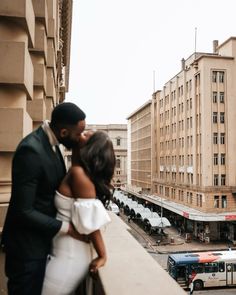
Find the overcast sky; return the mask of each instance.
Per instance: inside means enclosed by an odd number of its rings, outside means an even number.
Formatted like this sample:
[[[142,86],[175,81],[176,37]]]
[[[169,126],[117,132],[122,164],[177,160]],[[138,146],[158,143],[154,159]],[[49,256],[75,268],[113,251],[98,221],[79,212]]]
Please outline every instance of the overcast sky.
[[[70,81],[69,90],[66,100],[74,102],[86,112],[88,124],[112,124],[127,123],[126,117],[133,112],[151,98],[155,84],[155,91],[163,88],[164,83],[177,74],[181,68],[181,58],[187,58],[194,52],[195,36],[195,26],[197,30],[196,50],[204,52],[212,52],[212,41],[216,39],[220,44],[231,36],[236,36],[235,0],[109,0],[73,0],[73,14]],[[153,77],[155,70],[155,83]]]

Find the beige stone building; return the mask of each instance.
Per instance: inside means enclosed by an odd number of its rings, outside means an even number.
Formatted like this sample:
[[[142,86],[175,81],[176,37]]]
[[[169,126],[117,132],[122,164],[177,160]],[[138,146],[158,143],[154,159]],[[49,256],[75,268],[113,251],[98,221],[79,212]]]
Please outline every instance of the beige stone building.
[[[148,168],[152,167],[151,171],[152,179],[151,186],[153,203],[163,207],[177,226],[184,225],[186,231],[205,240],[229,239],[236,242],[236,158],[235,154],[236,142],[236,135],[234,130],[236,123],[236,87],[234,82],[236,78],[236,38],[232,37],[219,46],[217,41],[213,41],[213,53],[206,53],[196,52],[185,60],[183,58],[181,71],[166,83],[161,91],[154,93],[152,99],[148,104],[149,114],[153,110],[154,118],[149,118],[149,127],[144,134],[148,139],[152,133],[152,138],[144,142],[152,142],[152,151],[149,143],[149,160],[145,157]],[[137,127],[134,123],[134,119],[141,113],[139,109],[129,120],[131,124],[131,183],[146,188],[146,176],[139,183],[132,180],[144,170],[139,167],[138,171],[133,170],[135,163],[133,161],[137,144],[134,138]]]
[[[100,124],[89,124],[86,126],[86,130],[100,130],[106,132],[112,140],[116,158],[116,166],[113,179],[113,183],[114,187],[118,188],[127,184],[127,125],[125,124],[110,124],[104,125]]]
[[[20,0],[16,1],[0,0],[0,7],[0,120],[0,229],[3,222],[8,201],[10,196],[11,184],[11,163],[14,152],[20,140],[35,128],[40,125],[43,120],[50,118],[51,111],[55,105],[64,100],[68,87],[70,52],[72,9],[72,0]]]
[[[129,165],[128,184],[136,188],[137,191],[147,192],[151,192],[152,178],[152,141],[153,137],[152,130],[154,125],[152,121],[155,117],[153,111],[153,105],[152,100],[148,100],[144,105],[139,108],[134,112],[127,118],[128,122],[128,132],[129,150],[128,159]]]

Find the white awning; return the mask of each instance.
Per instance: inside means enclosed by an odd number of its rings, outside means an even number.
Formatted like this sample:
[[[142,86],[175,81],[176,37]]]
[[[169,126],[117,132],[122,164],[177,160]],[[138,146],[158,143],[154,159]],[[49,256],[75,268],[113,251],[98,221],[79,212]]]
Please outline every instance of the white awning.
[[[172,226],[171,225],[168,219],[164,217],[161,218],[161,217],[157,218],[147,218],[147,219],[152,227],[156,227],[161,228]]]

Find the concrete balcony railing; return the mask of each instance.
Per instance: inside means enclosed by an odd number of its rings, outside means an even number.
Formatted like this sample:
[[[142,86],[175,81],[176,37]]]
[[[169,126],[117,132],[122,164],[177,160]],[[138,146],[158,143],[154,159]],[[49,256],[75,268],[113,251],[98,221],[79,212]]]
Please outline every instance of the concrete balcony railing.
[[[128,231],[129,227],[111,212],[112,223],[108,225],[103,233],[108,255],[108,260],[105,266],[99,270],[98,279],[94,281],[94,295],[128,295],[133,294],[137,295],[150,294],[157,294],[166,295],[175,294],[182,295],[187,294],[150,255],[146,251],[131,235]],[[1,288],[0,293],[6,294],[6,279],[4,275],[3,266],[4,255],[0,253],[0,262],[2,262],[0,266],[0,284]]]
[[[163,295],[176,294],[180,295],[186,293],[151,256],[132,236],[129,232],[129,227],[118,217],[112,213],[111,214],[112,222],[107,226],[103,234],[108,255],[108,260],[106,265],[99,270],[99,279],[96,288],[95,294],[99,295],[104,294],[121,295],[127,295],[134,294],[138,295],[149,294],[159,294]]]
[[[34,12],[32,4],[32,1],[24,0],[13,1],[5,0],[1,0],[0,3],[0,16],[6,18],[10,19],[14,18],[14,21],[20,24],[25,29],[28,34],[29,38],[29,46],[32,47],[34,46],[35,32],[35,27]],[[42,1],[37,1],[40,2]]]

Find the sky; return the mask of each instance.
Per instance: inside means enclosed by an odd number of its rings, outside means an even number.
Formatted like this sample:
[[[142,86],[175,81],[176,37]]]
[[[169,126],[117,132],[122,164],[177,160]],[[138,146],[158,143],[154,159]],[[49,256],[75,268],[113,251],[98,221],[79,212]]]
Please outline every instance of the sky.
[[[181,58],[187,58],[193,53],[196,46],[196,51],[205,52],[212,52],[213,40],[219,40],[219,45],[232,36],[236,36],[235,0],[110,0],[73,0],[73,10],[72,33],[69,91],[66,96],[66,100],[76,103],[86,114],[86,120],[88,124],[127,124],[127,117],[150,99],[154,90],[161,90],[166,82],[176,75],[181,69]],[[196,33],[196,45],[195,43],[195,31]]]

